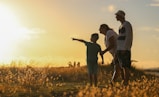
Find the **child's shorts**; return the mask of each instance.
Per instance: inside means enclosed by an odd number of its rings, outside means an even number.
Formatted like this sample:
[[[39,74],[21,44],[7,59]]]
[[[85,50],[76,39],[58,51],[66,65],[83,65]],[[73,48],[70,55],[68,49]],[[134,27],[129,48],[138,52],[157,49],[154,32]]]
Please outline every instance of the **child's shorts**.
[[[98,65],[97,62],[89,61],[87,61],[87,66],[89,75],[90,74],[97,74],[98,69]]]

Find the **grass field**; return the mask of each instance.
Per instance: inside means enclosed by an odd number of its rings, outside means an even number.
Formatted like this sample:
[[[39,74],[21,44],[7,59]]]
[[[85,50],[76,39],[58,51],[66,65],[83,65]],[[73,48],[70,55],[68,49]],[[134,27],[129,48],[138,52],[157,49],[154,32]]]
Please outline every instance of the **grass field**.
[[[99,66],[98,81],[98,87],[89,87],[89,83],[86,66],[79,67],[75,68],[63,67],[30,67],[32,66],[20,67],[13,66],[7,67],[0,67],[0,97],[159,97],[159,77],[151,75],[145,74],[142,70],[134,69],[136,68],[131,68],[131,76],[130,83],[128,86],[124,86],[120,80],[116,82],[114,86],[112,86],[109,84],[112,74],[113,67],[110,65],[101,65],[103,66]]]

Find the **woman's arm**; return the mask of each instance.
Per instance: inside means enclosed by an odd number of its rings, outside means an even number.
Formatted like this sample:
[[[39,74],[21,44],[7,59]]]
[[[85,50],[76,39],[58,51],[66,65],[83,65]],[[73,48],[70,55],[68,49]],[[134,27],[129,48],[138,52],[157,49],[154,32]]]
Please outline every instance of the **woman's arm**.
[[[109,38],[109,42],[110,42],[109,46],[103,51],[102,50],[102,54],[103,54],[110,50],[114,48],[115,44],[115,40],[113,36]]]

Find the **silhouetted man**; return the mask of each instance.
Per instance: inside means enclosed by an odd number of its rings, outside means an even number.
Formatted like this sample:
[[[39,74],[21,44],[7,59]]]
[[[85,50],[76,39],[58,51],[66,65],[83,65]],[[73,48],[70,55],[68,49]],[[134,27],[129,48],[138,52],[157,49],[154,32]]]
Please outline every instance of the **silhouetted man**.
[[[121,25],[119,28],[119,35],[117,41],[117,51],[116,56],[118,61],[121,68],[122,73],[122,77],[124,81],[124,84],[127,85],[129,81],[130,74],[129,70],[131,66],[131,50],[133,39],[133,33],[132,26],[129,22],[125,20],[125,12],[121,10],[120,10],[116,13],[115,13],[117,21],[120,21]]]

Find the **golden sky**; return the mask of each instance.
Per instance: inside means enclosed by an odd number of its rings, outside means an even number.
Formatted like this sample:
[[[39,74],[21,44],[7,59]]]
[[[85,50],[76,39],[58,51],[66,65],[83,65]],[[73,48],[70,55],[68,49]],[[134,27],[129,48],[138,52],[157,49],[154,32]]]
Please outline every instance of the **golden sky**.
[[[147,1],[143,0],[137,1],[139,0],[108,0],[104,1],[94,0],[0,0],[0,46],[0,61],[3,62],[7,60],[11,60],[20,58],[33,59],[38,59],[53,63],[54,64],[62,66],[62,65],[67,66],[68,61],[79,61],[83,64],[87,64],[85,62],[86,48],[82,43],[74,42],[70,39],[73,37],[84,39],[89,41],[91,33],[99,33],[98,29],[100,24],[106,23],[111,27],[117,32],[120,25],[119,21],[116,21],[114,13],[119,9],[125,10],[126,14],[126,19],[132,23],[134,32],[134,39],[132,51],[132,59],[139,61],[138,67],[144,68],[145,67],[159,67],[159,30],[159,23],[157,22],[159,14],[158,11],[159,7],[158,6],[159,2],[156,0],[151,0]],[[103,50],[105,48],[104,43],[104,36],[100,35],[100,39],[98,41]],[[108,53],[104,55],[105,59],[105,63],[109,63],[112,59],[111,55]],[[135,6],[131,6],[134,4]]]

